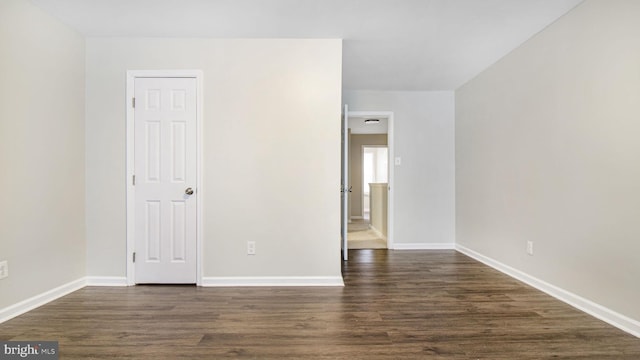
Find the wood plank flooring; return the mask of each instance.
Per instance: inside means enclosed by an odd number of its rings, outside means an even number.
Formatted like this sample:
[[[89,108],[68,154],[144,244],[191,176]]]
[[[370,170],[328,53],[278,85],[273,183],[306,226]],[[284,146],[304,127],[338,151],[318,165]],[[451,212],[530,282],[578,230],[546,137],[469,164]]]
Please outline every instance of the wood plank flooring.
[[[211,359],[226,358],[259,359],[596,359],[640,359],[640,340],[454,251],[412,251],[356,250],[350,252],[350,261],[344,265],[345,288],[199,288],[191,286],[140,286],[125,288],[88,287],[0,325],[0,340],[59,340],[61,359]]]

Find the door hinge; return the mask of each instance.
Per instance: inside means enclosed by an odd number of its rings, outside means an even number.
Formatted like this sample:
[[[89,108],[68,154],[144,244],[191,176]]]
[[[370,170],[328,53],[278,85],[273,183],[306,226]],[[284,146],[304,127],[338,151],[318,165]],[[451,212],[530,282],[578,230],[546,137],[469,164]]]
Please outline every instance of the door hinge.
[[[134,96],[132,99],[132,107],[135,108],[136,101],[134,100],[136,100]]]
[[[135,186],[136,182],[136,178],[134,174],[132,177],[132,185]]]
[[[136,258],[136,252],[133,252],[133,261],[135,264]]]

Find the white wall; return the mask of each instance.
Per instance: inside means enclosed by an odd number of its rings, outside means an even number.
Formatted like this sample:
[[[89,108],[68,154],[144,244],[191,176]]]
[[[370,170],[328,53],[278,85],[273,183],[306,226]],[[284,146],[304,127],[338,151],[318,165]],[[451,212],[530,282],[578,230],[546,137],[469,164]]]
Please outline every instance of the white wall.
[[[204,277],[311,276],[340,276],[339,216],[341,61],[341,40],[250,40],[89,38],[87,42],[87,210],[88,276],[125,276],[125,74],[127,70],[156,69],[201,69],[204,73],[204,257]],[[246,256],[247,240],[256,241],[257,256]]]
[[[587,1],[457,91],[456,96],[456,155],[457,243],[481,254],[634,319],[640,320],[640,184],[640,2],[631,0]],[[534,257],[526,254],[526,241],[534,241]]]
[[[0,309],[83,277],[85,273],[84,158],[84,40],[80,35],[24,0],[2,0],[0,7],[0,170],[0,260],[8,260],[10,277],[0,280]]]
[[[396,157],[401,157],[402,165],[395,167],[394,204],[394,243],[399,246],[403,244],[416,244],[420,247],[438,244],[448,244],[452,247],[455,240],[455,205],[454,186],[455,182],[454,159],[454,92],[391,92],[369,91],[345,91],[343,102],[349,105],[349,111],[394,111],[393,141]]]

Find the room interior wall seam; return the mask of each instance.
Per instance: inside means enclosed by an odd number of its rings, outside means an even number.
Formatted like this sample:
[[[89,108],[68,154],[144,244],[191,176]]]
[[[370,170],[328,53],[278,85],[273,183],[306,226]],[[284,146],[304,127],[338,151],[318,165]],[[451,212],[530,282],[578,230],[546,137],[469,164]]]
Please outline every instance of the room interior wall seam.
[[[504,274],[512,278],[520,281],[557,299],[575,308],[611,325],[630,334],[640,338],[640,322],[626,316],[585,298],[547,282],[533,276],[475,251],[460,244],[455,244],[455,250],[499,271]]]

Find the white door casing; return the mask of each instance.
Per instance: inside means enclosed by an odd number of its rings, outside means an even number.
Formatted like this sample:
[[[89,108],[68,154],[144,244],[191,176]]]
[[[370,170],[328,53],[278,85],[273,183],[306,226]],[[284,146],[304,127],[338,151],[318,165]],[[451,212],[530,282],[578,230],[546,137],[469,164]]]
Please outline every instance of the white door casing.
[[[128,283],[200,283],[198,216],[200,207],[197,200],[201,197],[198,174],[199,141],[198,137],[199,109],[198,98],[199,80],[195,77],[156,77],[146,74],[135,76],[129,75],[128,88],[135,99],[131,111],[133,119],[128,118],[128,161],[128,169],[133,171],[127,194],[127,250],[132,255],[127,271]],[[129,133],[133,129],[133,137]]]
[[[348,234],[349,208],[348,210],[350,188],[349,183],[349,169],[348,164],[349,144],[348,121],[348,105],[344,104],[344,110],[342,128],[342,146],[341,153],[342,157],[341,178],[341,237],[342,259],[346,262],[348,259]]]
[[[388,159],[388,197],[387,218],[388,222],[387,227],[387,249],[395,249],[394,240],[394,195],[395,191],[394,187],[395,183],[395,167],[394,163],[395,153],[394,130],[394,113],[391,111],[348,111],[348,117],[354,117],[387,118],[387,137]]]

